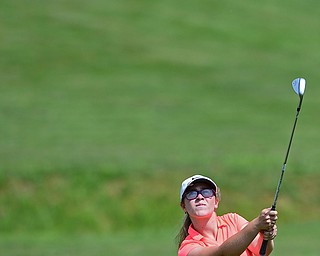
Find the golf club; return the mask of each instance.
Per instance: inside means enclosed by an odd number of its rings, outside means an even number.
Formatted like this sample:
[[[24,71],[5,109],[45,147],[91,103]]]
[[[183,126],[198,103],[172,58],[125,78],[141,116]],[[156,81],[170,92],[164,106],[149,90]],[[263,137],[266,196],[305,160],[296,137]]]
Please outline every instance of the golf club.
[[[294,134],[297,122],[301,107],[306,85],[306,80],[303,78],[297,78],[293,80],[292,85],[293,88],[295,92],[299,96],[300,100],[296,111],[296,114],[294,123],[290,138],[289,143],[282,168],[281,174],[278,183],[276,190],[274,200],[271,209],[274,210],[276,209],[276,206],[279,194],[280,188],[283,178],[287,162],[288,157],[290,150]],[[268,240],[263,240],[263,242],[260,249],[260,256],[265,256],[266,254],[266,250],[268,242]]]

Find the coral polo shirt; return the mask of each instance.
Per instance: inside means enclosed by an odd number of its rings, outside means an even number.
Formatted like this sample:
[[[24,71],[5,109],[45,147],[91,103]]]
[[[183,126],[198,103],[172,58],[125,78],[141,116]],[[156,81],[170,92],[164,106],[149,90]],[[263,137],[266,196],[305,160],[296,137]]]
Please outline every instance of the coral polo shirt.
[[[178,256],[187,256],[190,251],[195,248],[200,246],[204,247],[215,246],[220,246],[222,243],[233,235],[237,233],[243,228],[247,225],[248,221],[239,215],[235,213],[229,213],[222,216],[217,216],[217,223],[218,229],[216,237],[216,240],[212,240],[204,237],[199,233],[190,225],[188,231],[188,235],[182,243],[178,251]],[[259,250],[258,246],[251,245],[239,256],[248,256],[259,255]],[[260,239],[263,240],[262,236]]]

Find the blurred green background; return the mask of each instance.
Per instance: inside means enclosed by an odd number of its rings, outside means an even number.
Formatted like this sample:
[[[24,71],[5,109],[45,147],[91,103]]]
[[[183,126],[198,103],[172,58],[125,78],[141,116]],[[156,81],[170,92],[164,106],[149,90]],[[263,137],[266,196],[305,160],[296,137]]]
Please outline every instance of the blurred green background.
[[[291,88],[291,81],[298,76],[307,79],[307,89],[278,203],[279,219],[279,234],[274,255],[318,255],[317,241],[320,225],[318,133],[320,124],[319,114],[320,18],[320,2],[315,0],[249,1],[171,1],[77,0],[32,1],[1,0],[0,5],[0,124],[0,243],[2,255],[176,255],[175,236],[181,224],[183,215],[179,207],[179,188],[183,179],[196,173],[210,175],[222,189],[222,200],[218,213],[237,212],[248,219],[254,218],[263,208],[271,205],[291,131],[298,99]]]

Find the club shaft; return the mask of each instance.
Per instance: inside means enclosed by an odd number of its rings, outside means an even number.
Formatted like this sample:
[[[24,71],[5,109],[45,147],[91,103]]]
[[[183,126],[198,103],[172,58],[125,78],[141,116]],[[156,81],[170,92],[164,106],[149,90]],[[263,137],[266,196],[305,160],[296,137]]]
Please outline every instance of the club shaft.
[[[295,119],[289,142],[285,157],[280,176],[276,190],[274,200],[272,205],[271,210],[275,210],[280,190],[280,189],[284,175],[289,154],[291,147],[292,142],[296,126],[302,104],[303,96],[300,97],[299,105],[298,105],[295,117]],[[263,242],[261,246],[259,254],[261,255],[259,256],[265,256],[268,243],[268,240],[263,240]]]
[[[293,139],[296,126],[297,122],[301,107],[302,98],[301,97],[299,105],[297,109],[297,110],[293,127],[290,138],[284,161],[282,168],[281,173],[276,190],[275,196],[274,199],[272,206],[272,208],[276,209],[276,206],[282,182],[286,167],[287,162],[291,147]]]

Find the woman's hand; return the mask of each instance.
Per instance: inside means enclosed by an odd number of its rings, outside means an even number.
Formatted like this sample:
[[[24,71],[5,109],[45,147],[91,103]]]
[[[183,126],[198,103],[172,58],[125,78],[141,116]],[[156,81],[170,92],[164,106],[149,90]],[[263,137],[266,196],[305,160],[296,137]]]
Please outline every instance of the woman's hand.
[[[277,227],[276,225],[272,225],[274,226],[267,231],[264,231],[263,234],[264,240],[272,240],[276,237],[277,233]]]
[[[271,210],[271,208],[267,208],[262,210],[258,218],[259,223],[259,227],[261,231],[266,231],[270,233],[271,232],[276,233],[276,227],[274,228],[275,225],[278,218],[277,214],[278,214],[276,210]]]

